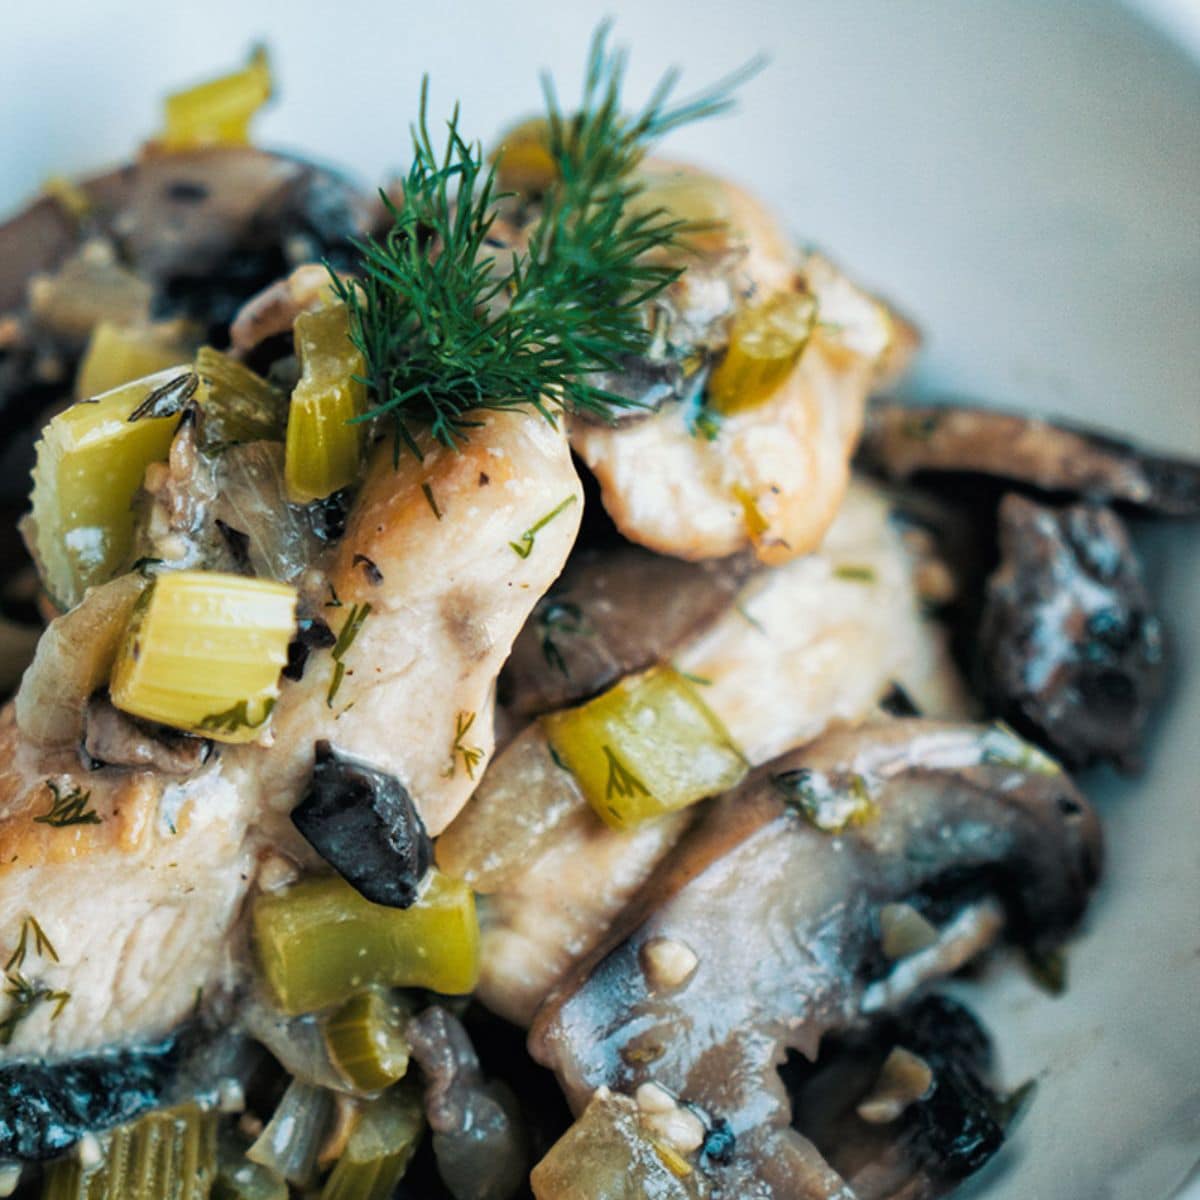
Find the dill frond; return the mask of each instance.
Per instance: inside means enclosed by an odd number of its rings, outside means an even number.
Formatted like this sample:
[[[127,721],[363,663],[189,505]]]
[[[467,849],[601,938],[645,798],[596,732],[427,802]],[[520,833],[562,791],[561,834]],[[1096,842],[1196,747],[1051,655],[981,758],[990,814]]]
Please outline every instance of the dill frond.
[[[627,207],[640,188],[634,173],[654,140],[678,126],[726,110],[734,88],[758,66],[754,64],[691,100],[671,104],[678,72],[668,72],[642,109],[628,117],[621,106],[626,53],[608,45],[609,25],[603,24],[592,40],[580,109],[566,117],[548,78],[544,79],[551,153],[558,178],[546,193],[526,251],[505,251],[506,264],[499,264],[489,238],[502,200],[479,146],[464,139],[455,107],[442,150],[435,147],[428,122],[428,80],[422,86],[418,119],[412,131],[414,156],[398,204],[383,196],[393,223],[386,235],[358,243],[361,278],[348,283],[334,276],[332,286],[350,310],[351,339],[364,357],[372,408],[359,419],[388,418],[394,426],[397,455],[402,445],[419,455],[417,434],[424,429],[451,448],[477,424],[479,410],[533,409],[552,422],[563,408],[605,416],[634,403],[588,381],[647,349],[650,339],[640,309],[676,279],[682,270],[654,251],[672,248],[690,227],[659,209],[628,215]]]

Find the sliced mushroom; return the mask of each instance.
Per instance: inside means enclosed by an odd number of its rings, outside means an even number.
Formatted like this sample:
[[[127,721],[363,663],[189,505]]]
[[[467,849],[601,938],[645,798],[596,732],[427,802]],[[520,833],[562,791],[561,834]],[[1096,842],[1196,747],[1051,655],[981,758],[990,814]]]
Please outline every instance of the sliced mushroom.
[[[1139,562],[1123,522],[1109,509],[1086,503],[1056,510],[1012,493],[1004,498],[999,511],[1000,566],[988,582],[979,640],[983,677],[993,703],[1000,714],[1073,766],[1106,759],[1126,768],[1135,767],[1148,714],[1162,687],[1166,659],[1161,622],[1152,609]]]
[[[433,1146],[442,1179],[456,1200],[506,1200],[518,1190],[527,1170],[527,1152],[514,1097],[502,1083],[485,1081],[476,1052],[464,1027],[446,1008],[430,1007],[408,1023],[408,1035],[412,1056],[424,1072],[426,1113],[433,1136]]]
[[[891,1200],[942,1195],[979,1168],[1001,1147],[1015,1101],[999,1096],[987,1082],[992,1055],[987,1034],[965,1007],[946,997],[931,996],[826,1043],[815,1065],[792,1055],[781,1073],[794,1106],[794,1124],[849,1183],[855,1200]]]
[[[610,945],[560,986],[538,1015],[529,1042],[535,1058],[555,1070],[576,1112],[600,1085],[628,1094],[651,1079],[729,1125],[737,1145],[728,1165],[710,1167],[718,1194],[742,1197],[845,1196],[845,1182],[790,1125],[790,1105],[776,1069],[790,1047],[815,1060],[823,1038],[860,1021],[869,986],[905,966],[885,959],[879,943],[879,911],[886,903],[910,902],[936,925],[990,895],[1003,907],[1007,937],[1042,948],[1056,943],[1079,921],[1100,868],[1100,827],[1083,798],[1057,766],[1005,730],[907,719],[832,733],[808,748],[777,760],[714,806],[625,915]],[[865,795],[871,809],[839,834],[826,833],[803,814],[803,788]],[[680,987],[659,988],[645,975],[643,947],[661,938],[684,942],[697,953],[698,966]]]
[[[1128,503],[1157,513],[1174,516],[1200,516],[1200,463],[1153,454],[1114,438],[1062,422],[965,405],[908,405],[892,400],[877,400],[870,406],[859,456],[865,464],[893,479],[905,479],[920,473],[973,473],[1026,484],[1047,492],[1059,492]]]
[[[44,195],[0,227],[0,316],[7,316],[12,332],[0,353],[0,433],[8,433],[9,407],[20,407],[19,420],[29,421],[41,401],[40,384],[66,384],[92,325],[101,316],[114,317],[109,302],[116,295],[125,317],[185,317],[195,319],[219,344],[241,304],[294,267],[327,259],[336,266],[348,260],[351,239],[365,234],[379,214],[372,202],[337,174],[295,158],[248,147],[215,147],[171,154],[149,154],[117,171],[81,180],[76,186],[89,205],[81,217],[68,212],[57,199]],[[24,320],[26,306],[40,307],[30,288],[35,282],[45,320]]]
[[[668,659],[675,649],[729,608],[754,562],[747,556],[690,565],[627,545],[612,549],[588,551],[574,557],[561,578],[540,602],[516,643],[501,680],[509,710],[518,716],[529,717],[584,700],[623,676]]]

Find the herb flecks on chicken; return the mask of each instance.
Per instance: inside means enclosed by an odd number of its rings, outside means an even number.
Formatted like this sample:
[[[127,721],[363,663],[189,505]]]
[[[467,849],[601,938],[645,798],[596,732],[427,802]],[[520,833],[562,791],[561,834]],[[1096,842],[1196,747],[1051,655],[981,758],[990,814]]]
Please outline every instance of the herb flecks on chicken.
[[[724,111],[746,69],[688,101],[670,104],[678,73],[668,72],[639,113],[626,117],[620,104],[626,53],[609,48],[605,24],[592,41],[580,110],[564,116],[548,77],[545,81],[548,150],[557,170],[525,250],[513,249],[509,264],[498,263],[492,233],[503,196],[496,188],[495,168],[486,166],[480,148],[462,137],[457,107],[448,124],[444,150],[436,148],[429,126],[427,81],[422,89],[419,119],[413,130],[414,157],[398,203],[384,196],[394,224],[383,237],[360,241],[362,279],[353,283],[334,278],[334,288],[351,310],[351,339],[365,357],[372,405],[365,418],[391,417],[399,446],[418,452],[414,432],[427,425],[437,440],[451,447],[468,434],[480,409],[532,408],[550,421],[562,407],[606,417],[631,401],[589,380],[645,349],[650,342],[641,307],[677,279],[682,270],[652,253],[672,247],[691,226],[658,208],[633,212],[629,203],[642,189],[634,174],[652,142],[676,126]]]

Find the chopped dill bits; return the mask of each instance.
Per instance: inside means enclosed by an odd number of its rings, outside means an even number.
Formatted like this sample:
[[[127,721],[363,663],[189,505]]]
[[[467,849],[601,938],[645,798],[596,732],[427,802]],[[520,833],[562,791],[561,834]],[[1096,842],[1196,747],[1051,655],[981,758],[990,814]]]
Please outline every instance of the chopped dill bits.
[[[570,673],[559,646],[554,639],[556,634],[568,636],[590,635],[592,631],[579,606],[570,601],[551,601],[546,604],[537,617],[542,653],[547,665],[557,670],[565,677],[569,677]]]
[[[637,794],[650,798],[651,793],[642,781],[627,767],[622,762],[609,745],[605,744],[602,748],[608,764],[608,774],[606,786],[606,800],[610,800],[615,796],[619,798],[629,798]],[[609,808],[615,815],[621,817],[617,810]]]
[[[263,725],[272,714],[276,701],[274,697],[267,697],[257,715],[251,713],[250,706],[256,702],[252,700],[240,700],[225,710],[205,716],[199,723],[199,729],[208,732],[221,732],[229,734],[245,729],[256,729]]]
[[[334,672],[327,695],[327,706],[331,707],[344,678],[346,670],[344,659],[354,643],[362,627],[373,608],[370,603],[352,605],[347,619],[339,632],[331,653],[335,664]]]
[[[437,504],[430,484],[426,482],[421,485],[421,489],[430,508],[433,514],[438,521],[442,521],[442,514]],[[481,480],[487,481],[486,475],[481,475]]]
[[[534,547],[536,534],[544,528],[578,499],[574,494],[566,498],[553,509],[538,520],[523,533],[518,541],[508,543],[514,552],[522,559],[528,558]]]
[[[7,973],[23,967],[29,948],[29,940],[33,938],[33,952],[41,957],[48,957],[54,962],[59,962],[59,956],[55,948],[35,917],[29,915],[23,920],[17,946],[3,968]]]
[[[876,807],[871,799],[866,779],[859,773],[831,774],[804,768],[773,775],[772,783],[781,794],[786,806],[801,815],[812,825],[823,832],[837,835],[849,827],[863,824],[875,815]]]
[[[383,574],[375,562],[367,556],[360,553],[353,555],[352,565],[361,567],[368,582],[373,586],[378,586],[384,582]]]
[[[43,1004],[52,1002],[55,1006],[51,1019],[56,1019],[71,996],[69,992],[54,990],[41,983],[31,981],[20,972],[12,971],[6,975],[7,986],[3,993],[12,1000],[8,1011],[0,1023],[0,1045],[10,1045],[19,1026]]]
[[[735,611],[754,628],[765,636],[767,631],[760,621],[749,612],[745,605],[740,602],[734,605]]]
[[[474,781],[476,769],[485,756],[484,750],[476,746],[467,745],[464,739],[474,724],[476,717],[476,712],[461,712],[457,713],[455,736],[452,749],[449,775],[453,775],[460,756],[468,779]]]
[[[32,981],[20,971],[30,951],[31,938],[33,954],[58,963],[58,953],[35,918],[30,914],[23,920],[18,944],[4,966],[6,985],[4,993],[11,1001],[7,1013],[0,1020],[0,1045],[9,1045],[21,1023],[43,1004],[52,1003],[56,1006],[51,1019],[57,1018],[70,997],[70,993],[54,990],[39,982]]]
[[[100,816],[89,806],[91,792],[72,785],[64,794],[55,782],[47,779],[46,786],[52,795],[49,811],[33,818],[35,822],[60,828],[78,825],[102,823]]]
[[[692,683],[699,686],[711,686],[714,681],[710,678],[696,674],[681,670],[679,672],[682,677]]]
[[[834,568],[833,573],[834,577],[841,580],[871,584],[877,582],[877,575],[873,567],[862,564],[842,564]]]
[[[127,422],[132,423],[146,418],[159,419],[177,415],[184,409],[198,388],[199,378],[195,373],[190,371],[173,378],[152,390],[141,403],[136,406],[127,418]]]

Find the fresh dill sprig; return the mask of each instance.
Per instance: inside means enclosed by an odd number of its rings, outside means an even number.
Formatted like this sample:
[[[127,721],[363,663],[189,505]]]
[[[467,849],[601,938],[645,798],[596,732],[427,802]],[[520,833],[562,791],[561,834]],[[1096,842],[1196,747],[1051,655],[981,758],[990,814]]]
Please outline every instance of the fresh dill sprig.
[[[412,131],[414,154],[399,203],[383,196],[393,224],[385,236],[359,242],[361,277],[351,282],[333,277],[333,287],[350,312],[351,339],[364,357],[372,408],[360,419],[389,418],[394,425],[397,455],[402,444],[419,455],[418,432],[426,427],[437,441],[453,448],[478,422],[477,411],[531,408],[551,422],[563,407],[607,417],[632,403],[590,381],[646,349],[650,340],[640,307],[677,279],[681,269],[654,252],[670,248],[690,226],[660,210],[626,211],[640,187],[634,174],[652,142],[672,128],[728,109],[732,92],[757,63],[687,102],[670,103],[679,74],[668,72],[640,112],[626,116],[621,95],[627,55],[608,46],[609,25],[603,24],[592,41],[580,110],[564,116],[548,78],[545,82],[550,150],[558,179],[547,191],[526,251],[506,251],[503,266],[493,252],[491,234],[502,198],[478,145],[463,138],[457,107],[448,124],[445,148],[436,149],[429,127],[427,80],[422,86],[419,117]]]

